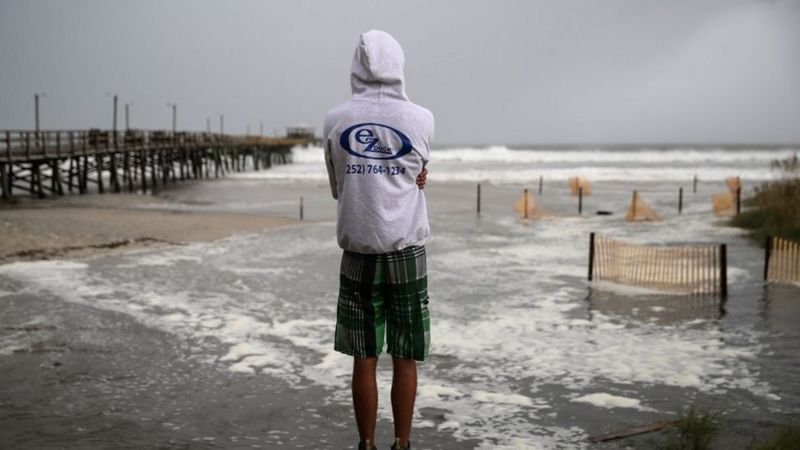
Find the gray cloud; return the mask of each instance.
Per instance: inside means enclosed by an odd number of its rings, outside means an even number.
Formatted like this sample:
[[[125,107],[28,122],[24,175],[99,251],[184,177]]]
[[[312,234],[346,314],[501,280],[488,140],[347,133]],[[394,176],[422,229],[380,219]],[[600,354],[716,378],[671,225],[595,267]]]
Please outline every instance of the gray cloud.
[[[132,127],[169,128],[171,116],[167,101],[179,104],[179,128],[203,130],[209,116],[216,130],[221,112],[225,114],[226,131],[244,132],[247,123],[255,133],[263,120],[268,133],[302,121],[319,127],[325,110],[349,96],[349,64],[358,34],[372,28],[386,29],[403,44],[407,57],[408,92],[412,99],[435,111],[438,143],[687,142],[800,142],[800,26],[800,3],[749,1],[501,1],[275,1],[151,0],[131,2],[97,0],[0,1],[0,128],[30,128],[33,122],[32,93],[47,92],[42,102],[43,127],[54,128],[111,127],[111,99],[106,93],[118,93],[121,103],[132,102]]]

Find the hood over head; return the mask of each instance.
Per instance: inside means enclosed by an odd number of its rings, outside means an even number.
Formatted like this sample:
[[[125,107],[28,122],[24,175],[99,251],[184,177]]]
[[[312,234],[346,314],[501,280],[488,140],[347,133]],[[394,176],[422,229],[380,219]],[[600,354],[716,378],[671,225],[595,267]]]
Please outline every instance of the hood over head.
[[[393,37],[384,31],[372,30],[361,34],[358,46],[356,47],[351,70],[351,84],[353,96],[372,97],[389,97],[408,101],[404,87],[404,69],[405,59],[402,47]]]

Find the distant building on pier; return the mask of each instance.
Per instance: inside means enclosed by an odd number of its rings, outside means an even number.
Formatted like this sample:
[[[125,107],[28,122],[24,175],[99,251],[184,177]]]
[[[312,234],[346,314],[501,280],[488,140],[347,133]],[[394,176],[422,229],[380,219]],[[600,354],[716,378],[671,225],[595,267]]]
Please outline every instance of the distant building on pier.
[[[286,134],[288,138],[295,138],[302,139],[315,140],[315,127],[303,124],[299,124],[301,125],[291,126],[286,128]]]

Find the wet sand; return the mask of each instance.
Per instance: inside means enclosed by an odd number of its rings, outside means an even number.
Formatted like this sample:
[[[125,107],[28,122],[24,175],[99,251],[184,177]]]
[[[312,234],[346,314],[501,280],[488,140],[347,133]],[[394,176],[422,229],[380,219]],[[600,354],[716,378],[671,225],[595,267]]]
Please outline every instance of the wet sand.
[[[224,362],[216,363],[198,355],[197,349],[214,343],[187,339],[145,325],[125,314],[67,302],[54,301],[24,294],[0,297],[0,346],[11,350],[0,361],[3,387],[0,392],[0,447],[31,450],[72,448],[89,449],[127,448],[196,449],[240,449],[309,448],[332,449],[354,448],[357,438],[350,406],[321,401],[327,394],[323,388],[312,386],[298,387],[265,375],[235,373],[227,370]],[[475,442],[440,442],[443,438],[433,429],[415,430],[415,441],[425,443],[417,448],[449,450],[474,447]],[[382,418],[378,423],[377,434],[381,448],[387,448],[392,439],[390,422]],[[381,371],[390,371],[390,360],[383,358]]]
[[[57,199],[58,207],[155,213],[153,217],[268,216],[288,216],[295,212],[300,194],[318,226],[288,228],[215,243],[216,255],[201,245],[169,249],[163,257],[180,257],[143,264],[136,254],[102,256],[88,262],[78,282],[69,283],[70,271],[41,269],[39,276],[57,281],[38,284],[33,276],[0,276],[0,326],[0,347],[7,350],[0,362],[5,390],[0,390],[0,442],[12,442],[14,448],[352,448],[354,431],[346,383],[295,379],[320,362],[319,333],[331,322],[303,322],[308,316],[334,318],[337,250],[332,242],[334,209],[325,183],[268,183],[227,179],[177,186],[161,196],[100,196]],[[589,447],[585,437],[675,417],[688,404],[726,413],[719,448],[745,448],[796,411],[796,309],[796,290],[765,289],[757,282],[760,250],[695,215],[673,220],[679,240],[685,230],[732,242],[729,257],[738,264],[724,316],[707,316],[704,308],[655,327],[644,322],[638,306],[620,308],[599,296],[584,297],[584,245],[565,244],[556,251],[544,243],[565,231],[577,239],[599,224],[623,234],[624,228],[598,219],[551,221],[517,227],[504,218],[520,191],[516,186],[484,189],[485,209],[479,222],[472,220],[472,186],[433,186],[429,190],[436,234],[430,246],[437,272],[437,345],[444,349],[420,373],[430,395],[418,397],[420,417],[428,426],[414,428],[415,449],[492,448],[520,436],[517,448],[561,442],[548,448],[656,448],[663,437],[657,433]],[[694,363],[720,361],[707,375],[727,388],[737,377],[770,383],[780,398],[766,399],[735,387],[721,393],[627,377],[605,379],[602,360],[587,372],[596,338],[605,340],[623,362],[630,338],[661,353],[660,341],[690,344],[703,354],[684,353]],[[495,319],[510,339],[496,339],[498,377],[487,376],[492,367],[464,345],[453,344],[470,335],[440,333],[474,324],[484,293],[500,289],[508,312],[527,315],[519,328],[507,327],[508,315]],[[251,341],[279,351],[281,364],[251,374],[231,370],[248,359],[223,360],[235,343]],[[588,376],[592,383],[581,391],[544,370],[542,354],[515,351],[520,340],[535,349],[536,339],[550,339],[567,376]],[[577,394],[605,392],[638,399],[655,410],[589,406],[571,401]],[[493,260],[477,267],[491,275],[485,285],[464,279],[457,264],[474,258],[463,249],[475,247],[475,237]],[[755,328],[756,357],[743,365],[733,364],[731,377],[717,371],[728,363],[705,350],[707,341],[724,352],[747,351],[750,328]],[[468,402],[474,392],[510,392],[549,406],[543,410],[501,402]],[[627,366],[678,375],[645,352],[637,362],[627,357]],[[586,317],[599,325],[627,325],[609,331],[561,326]],[[382,448],[391,438],[391,424],[382,419],[378,426]],[[560,274],[530,273],[524,267],[559,266]],[[438,396],[437,386],[456,386],[463,395]],[[456,441],[456,426],[477,437],[476,441]],[[555,299],[561,290],[574,308],[567,313]],[[279,334],[261,324],[295,324]],[[709,321],[679,331],[680,322],[697,319]],[[207,331],[192,329],[198,318],[211,321]],[[561,203],[564,197],[543,197],[542,205]],[[513,438],[502,441],[491,436],[495,429]],[[384,357],[380,373],[390,374],[390,361]],[[530,366],[520,377],[505,371]],[[235,317],[253,318],[240,329]],[[536,297],[520,295],[513,297],[536,286]],[[620,189],[609,205],[628,195]],[[587,205],[604,205],[599,195]],[[162,303],[149,303],[153,291]],[[559,441],[555,433],[572,433]],[[657,304],[666,315],[669,304]]]
[[[162,195],[151,196],[119,194],[111,195],[92,195],[42,199],[20,199],[17,204],[0,204],[0,264],[17,261],[68,257],[74,259],[127,249],[215,240],[238,234],[249,233],[299,223],[295,219],[257,214],[234,212],[209,212],[178,209],[179,204]]]
[[[306,448],[317,439],[327,443],[333,448],[343,448],[352,442],[352,433],[345,429],[310,430],[311,434],[298,432],[296,420],[314,414],[337,416],[350,413],[334,406],[317,405],[318,392],[311,389],[299,391],[277,381],[221,370],[196,358],[192,349],[198,344],[143,325],[125,315],[66,302],[53,302],[29,296],[11,296],[0,299],[0,311],[5,325],[0,330],[0,339],[10,338],[17,343],[12,355],[0,359],[4,388],[0,392],[0,440],[3,448],[33,449],[54,448],[273,448],[277,442],[295,448]]]
[[[0,441],[15,448],[137,448],[154,445],[160,448],[268,448],[277,443],[302,448],[319,441],[340,449],[352,443],[352,429],[316,430],[309,435],[297,432],[296,419],[305,415],[349,415],[349,411],[316,404],[319,393],[307,388],[299,391],[275,380],[227,372],[196,358],[192,349],[198,344],[146,326],[125,315],[66,302],[56,302],[27,295],[4,297],[0,302],[0,342],[7,355],[0,362],[5,388],[0,393]],[[91,195],[41,199],[19,198],[16,204],[0,204],[0,264],[22,261],[63,258],[73,260],[96,257],[115,252],[159,246],[204,242],[300,223],[295,219],[255,213],[187,211],[167,195]]]

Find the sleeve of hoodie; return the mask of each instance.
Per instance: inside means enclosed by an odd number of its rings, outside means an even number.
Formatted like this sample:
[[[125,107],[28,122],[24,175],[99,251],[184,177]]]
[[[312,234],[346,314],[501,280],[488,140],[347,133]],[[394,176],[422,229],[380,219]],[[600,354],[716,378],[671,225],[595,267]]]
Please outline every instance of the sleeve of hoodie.
[[[430,158],[430,149],[431,143],[434,139],[435,127],[435,122],[433,114],[429,111],[427,111],[429,116],[427,137],[428,141],[427,141],[428,161]]]
[[[338,199],[338,187],[332,153],[332,143],[329,136],[330,131],[330,127],[327,116],[323,128],[323,135],[324,143],[323,141],[325,159],[329,182],[330,184],[332,196],[334,199]]]

